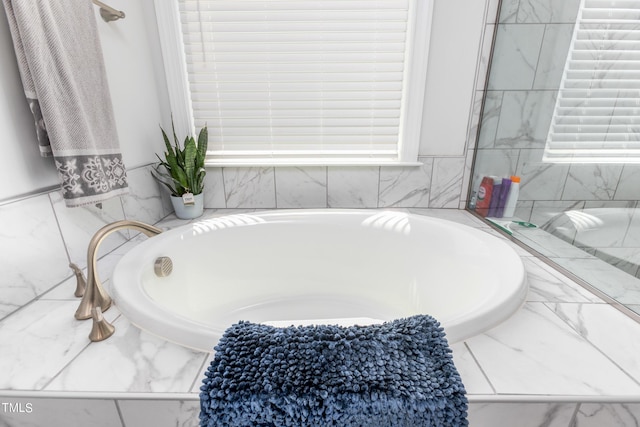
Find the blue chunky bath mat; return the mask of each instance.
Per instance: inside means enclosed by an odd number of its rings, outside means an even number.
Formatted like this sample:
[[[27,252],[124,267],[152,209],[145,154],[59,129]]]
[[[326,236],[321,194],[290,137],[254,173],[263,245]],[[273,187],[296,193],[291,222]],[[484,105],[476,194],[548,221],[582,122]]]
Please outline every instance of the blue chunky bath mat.
[[[435,319],[425,314],[378,325],[345,327],[321,325],[279,328],[243,321],[230,327],[218,343],[214,359],[208,369],[200,393],[201,408],[200,426],[250,427],[314,426],[367,427],[461,427],[468,425],[466,392],[454,364],[443,330]]]

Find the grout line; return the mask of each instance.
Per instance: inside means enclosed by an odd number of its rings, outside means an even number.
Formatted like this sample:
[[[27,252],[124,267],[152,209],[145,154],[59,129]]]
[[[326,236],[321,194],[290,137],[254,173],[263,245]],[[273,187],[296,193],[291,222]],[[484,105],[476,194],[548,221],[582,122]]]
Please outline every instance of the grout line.
[[[569,423],[568,426],[571,427],[575,427],[577,424],[577,416],[582,404],[583,403],[577,403]]]
[[[330,208],[329,203],[329,166],[324,166],[325,172],[325,208]]]
[[[51,198],[51,193],[48,193],[47,196],[51,209],[52,214],[57,226],[58,231],[64,247],[66,255],[67,255],[67,260],[70,264],[72,262],[67,243],[59,221],[58,216],[56,213],[54,206],[53,201]]]
[[[196,384],[200,379],[200,383],[202,380],[203,373],[205,369],[205,366],[209,358],[210,354],[211,353],[205,353],[204,359],[200,366],[198,373],[190,385],[188,389],[188,390],[192,391]]]
[[[118,400],[114,399],[113,401],[121,423],[122,425],[122,427],[126,427],[126,425]]]
[[[380,194],[381,182],[381,178],[382,166],[378,166],[377,183],[376,198],[376,202],[375,206],[376,208],[380,208]]]
[[[58,372],[54,375],[43,385],[39,391],[43,390],[51,384],[55,379],[59,377],[61,373],[75,361],[91,344],[91,342],[90,342],[85,345],[85,346],[81,348],[75,356],[61,368],[60,368]],[[86,319],[89,320],[91,319]],[[115,323],[115,318],[114,321]]]
[[[271,168],[273,172],[273,184],[274,204],[274,209],[278,209],[278,198],[277,193],[278,195],[277,186],[277,174],[276,169],[275,167],[271,167]]]
[[[494,386],[490,380],[488,376],[475,356],[469,345],[468,345],[466,341],[465,340],[464,344],[468,351],[471,356],[487,382],[490,386],[494,394],[498,395],[498,394]]]
[[[221,170],[220,171],[222,179],[221,180],[222,188],[224,203],[224,208],[228,208],[228,199],[225,182],[224,175],[225,168],[223,167],[219,169]]]
[[[20,202],[24,200],[37,197],[43,195],[47,195],[55,191],[60,189],[60,184],[49,186],[44,188],[25,193],[17,196],[10,197],[0,200],[0,206],[2,206]]]

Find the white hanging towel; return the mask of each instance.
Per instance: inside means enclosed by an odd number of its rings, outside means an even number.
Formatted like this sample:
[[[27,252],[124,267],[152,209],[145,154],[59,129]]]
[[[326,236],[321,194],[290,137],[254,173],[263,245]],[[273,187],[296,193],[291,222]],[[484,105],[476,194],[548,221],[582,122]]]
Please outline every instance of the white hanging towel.
[[[106,199],[128,193],[126,170],[122,160],[100,42],[92,3],[87,0],[3,0],[15,49],[24,90],[35,120],[41,155],[53,156],[60,180],[63,196],[68,207],[99,203]]]

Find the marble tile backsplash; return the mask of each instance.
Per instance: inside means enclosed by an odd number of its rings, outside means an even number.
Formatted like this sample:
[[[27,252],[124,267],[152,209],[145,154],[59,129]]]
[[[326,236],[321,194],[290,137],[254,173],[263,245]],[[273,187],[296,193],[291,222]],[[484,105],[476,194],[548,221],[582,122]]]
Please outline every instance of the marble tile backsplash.
[[[229,167],[208,169],[205,199],[205,208],[219,209],[246,208],[254,209],[293,208],[375,208],[398,207],[435,208],[457,208],[466,198],[465,171],[470,165],[471,156],[440,157],[419,157],[420,166],[309,166],[287,167]]]
[[[112,222],[123,219],[134,219],[149,223],[156,223],[171,211],[161,196],[158,184],[152,179],[147,166],[128,171],[131,194],[125,197],[108,200],[98,205],[66,209],[59,191],[36,195],[13,202],[0,205],[0,233],[3,243],[0,248],[2,277],[0,277],[0,320],[24,306],[62,282],[70,279],[73,275],[68,263],[72,262],[86,269],[87,246],[91,238],[99,228]],[[108,237],[99,248],[100,257],[125,243],[131,236],[125,231]]]

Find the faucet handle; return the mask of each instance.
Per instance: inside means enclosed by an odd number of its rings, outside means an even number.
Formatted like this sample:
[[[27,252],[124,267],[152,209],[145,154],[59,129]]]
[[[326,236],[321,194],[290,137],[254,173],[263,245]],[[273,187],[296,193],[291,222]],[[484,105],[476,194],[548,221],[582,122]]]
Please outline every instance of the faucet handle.
[[[89,339],[93,342],[101,341],[106,339],[112,335],[115,331],[115,327],[106,320],[103,315],[102,310],[100,306],[96,306],[91,310],[93,321],[92,329],[89,335]]]
[[[83,297],[86,287],[86,279],[81,269],[74,263],[70,263],[69,266],[73,271],[76,277],[76,289],[74,293],[75,297]]]

